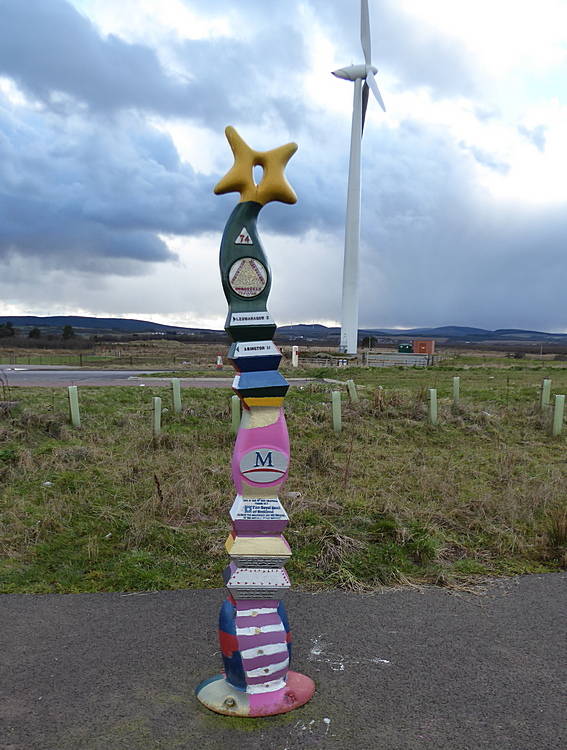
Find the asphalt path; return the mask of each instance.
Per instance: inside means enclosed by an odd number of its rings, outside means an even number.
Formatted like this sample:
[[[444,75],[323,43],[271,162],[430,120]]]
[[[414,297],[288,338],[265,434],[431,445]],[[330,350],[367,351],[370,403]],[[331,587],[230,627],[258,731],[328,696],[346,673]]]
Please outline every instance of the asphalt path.
[[[517,577],[489,584],[482,595],[453,594],[438,588],[387,590],[369,597],[345,592],[306,593],[295,591],[289,594],[288,609],[294,634],[294,668],[315,678],[318,690],[309,704],[284,716],[256,720],[223,718],[206,710],[193,696],[195,685],[221,670],[215,631],[218,608],[225,593],[221,590],[65,595],[7,595],[0,597],[0,749],[5,750],[190,750],[327,750],[566,750],[565,713],[566,573]]]
[[[47,387],[66,387],[70,385],[95,386],[161,386],[168,385],[171,381],[171,377],[162,378],[158,377],[143,377],[152,374],[159,375],[160,370],[96,370],[50,367],[46,366],[38,367],[13,365],[9,366],[0,366],[0,377],[4,377],[10,386]],[[231,388],[234,377],[204,377],[192,378],[180,377],[181,386],[185,388],[193,387],[208,388]],[[288,381],[291,386],[303,385],[311,381],[307,379],[296,379],[292,378]]]

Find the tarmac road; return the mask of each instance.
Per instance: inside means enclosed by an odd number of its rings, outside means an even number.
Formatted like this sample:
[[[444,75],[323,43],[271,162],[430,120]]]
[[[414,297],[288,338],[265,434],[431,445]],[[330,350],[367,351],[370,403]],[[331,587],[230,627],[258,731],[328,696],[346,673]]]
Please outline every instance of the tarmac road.
[[[70,385],[95,386],[160,386],[169,385],[171,378],[147,377],[141,376],[161,372],[152,370],[95,370],[64,368],[44,366],[40,367],[11,365],[2,365],[0,369],[0,376],[4,376],[10,386],[45,387],[66,387]],[[180,377],[181,387],[231,388],[234,377],[189,378]],[[288,382],[291,386],[307,384],[310,380],[290,378]]]
[[[389,590],[370,596],[341,592],[310,593],[291,592],[287,604],[294,633],[294,669],[310,674],[317,682],[317,694],[307,706],[284,716],[257,720],[234,719],[217,716],[200,705],[192,694],[197,683],[221,670],[215,631],[218,608],[224,595],[222,590],[70,595],[7,595],[0,597],[0,728],[1,750],[280,750],[561,750],[567,746],[565,715],[566,573],[519,577],[489,584],[484,595],[452,594],[437,588]]]

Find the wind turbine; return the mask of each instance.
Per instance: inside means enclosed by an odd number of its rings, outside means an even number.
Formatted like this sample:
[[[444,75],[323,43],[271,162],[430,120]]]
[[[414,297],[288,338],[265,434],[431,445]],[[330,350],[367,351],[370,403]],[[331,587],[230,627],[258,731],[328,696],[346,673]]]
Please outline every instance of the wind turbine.
[[[360,218],[361,170],[361,141],[370,89],[385,113],[385,106],[374,76],[378,69],[371,64],[371,47],[368,0],[361,0],[361,44],[366,64],[352,65],[332,72],[336,77],[354,82],[354,92],[347,199],[343,275],[341,335],[340,351],[352,354],[357,354],[358,324],[358,291],[359,269]]]

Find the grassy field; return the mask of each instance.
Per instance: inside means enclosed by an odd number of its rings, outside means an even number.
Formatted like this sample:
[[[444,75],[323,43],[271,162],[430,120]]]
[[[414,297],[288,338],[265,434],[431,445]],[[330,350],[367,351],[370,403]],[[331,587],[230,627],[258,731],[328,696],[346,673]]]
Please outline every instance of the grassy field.
[[[432,369],[312,369],[292,372],[336,380],[354,378],[360,386],[361,402],[349,405],[344,391],[343,433],[335,436],[330,425],[330,391],[341,386],[320,381],[290,392],[285,404],[292,446],[291,474],[281,498],[292,520],[286,534],[294,554],[288,568],[294,584],[310,588],[330,586],[361,590],[392,583],[427,582],[460,587],[485,576],[556,570],[567,564],[567,432],[553,439],[549,434],[549,414],[541,414],[537,405],[542,377],[553,378],[553,393],[567,393],[567,368],[558,364],[502,359],[499,365],[472,366],[457,360]],[[2,397],[20,402],[0,416],[0,592],[72,592],[221,586],[220,574],[227,561],[223,545],[229,530],[228,512],[234,495],[229,469],[234,436],[230,434],[229,390],[184,389],[184,413],[174,416],[167,387],[80,388],[82,429],[70,427],[65,389],[12,389]],[[156,444],[151,437],[151,398],[159,394],[170,409],[163,419],[163,434]],[[426,393],[429,386],[438,388],[440,423],[436,428],[427,423]],[[461,375],[461,406],[453,408],[450,397],[452,375]]]
[[[143,341],[100,342],[87,349],[17,348],[4,343],[0,350],[0,365],[55,365],[96,369],[123,369],[158,368],[164,370],[175,370],[188,375],[196,371],[214,371],[217,355],[226,355],[227,344],[188,343],[184,341],[162,340]],[[509,352],[492,352],[441,347],[439,354],[443,357],[448,357],[452,367],[466,368],[481,367],[511,367],[518,365],[517,361],[509,358]],[[535,352],[527,354],[521,362],[524,367],[566,367],[565,362],[555,358],[562,356],[556,352],[541,354]],[[318,354],[326,357],[338,355],[336,348],[328,347],[320,348],[301,346],[300,357],[312,358]],[[281,347],[284,354],[283,366],[290,366],[291,346],[287,344]],[[385,350],[394,353],[393,349]]]
[[[211,369],[215,367],[217,353],[223,355],[226,345],[194,344],[165,340],[120,342],[116,344],[97,344],[89,349],[82,349],[16,348],[10,349],[6,345],[0,348],[0,365],[54,365],[76,367],[86,367],[90,369],[127,369],[145,367],[165,369],[174,367],[184,371],[199,369]]]

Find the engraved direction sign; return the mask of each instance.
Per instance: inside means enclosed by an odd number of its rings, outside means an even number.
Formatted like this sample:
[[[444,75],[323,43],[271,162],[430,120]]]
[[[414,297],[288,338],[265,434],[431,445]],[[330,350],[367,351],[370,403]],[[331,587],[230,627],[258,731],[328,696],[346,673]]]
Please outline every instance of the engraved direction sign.
[[[249,312],[236,312],[231,314],[229,325],[230,327],[239,326],[272,325],[274,324],[271,315],[266,311],[253,311]]]
[[[280,351],[273,341],[269,340],[264,341],[242,342],[236,343],[231,353],[233,358],[240,357],[251,357],[267,355],[279,355]]]
[[[234,262],[230,268],[228,276],[229,283],[232,290],[241,297],[250,298],[258,296],[266,287],[268,279],[268,273],[266,268],[258,259],[250,257],[244,257]]]
[[[271,340],[256,340],[258,341],[238,342],[232,344],[229,350],[228,357],[238,372],[250,372],[266,370],[277,370],[282,357],[281,352]]]

